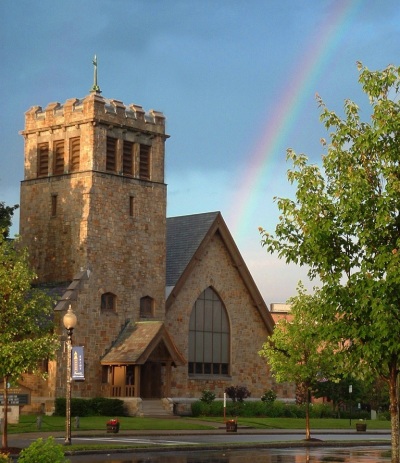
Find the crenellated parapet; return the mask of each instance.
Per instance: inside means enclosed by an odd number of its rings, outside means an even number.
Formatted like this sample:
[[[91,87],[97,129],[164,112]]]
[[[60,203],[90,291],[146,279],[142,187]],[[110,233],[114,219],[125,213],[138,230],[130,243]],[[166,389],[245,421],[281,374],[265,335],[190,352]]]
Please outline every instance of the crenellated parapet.
[[[63,104],[52,102],[45,107],[33,106],[25,114],[25,129],[19,133],[25,138],[25,180],[50,177],[81,172],[95,171],[155,182],[164,182],[164,145],[168,136],[165,132],[165,117],[161,112],[153,110],[146,112],[141,105],[131,104],[127,106],[118,100],[105,98],[95,91],[81,99],[75,98],[69,99]]]
[[[165,134],[165,116],[160,112],[152,109],[147,112],[143,110],[142,106],[131,104],[127,106],[119,100],[105,98],[97,93],[92,93],[82,99],[74,98],[68,100],[63,104],[56,102],[49,103],[44,109],[40,106],[32,106],[25,114],[25,128],[20,134],[27,135],[33,132],[47,131],[50,127],[52,130],[63,127],[67,127],[91,122],[95,125],[106,125],[113,128],[124,128],[128,130],[138,130],[146,133]]]

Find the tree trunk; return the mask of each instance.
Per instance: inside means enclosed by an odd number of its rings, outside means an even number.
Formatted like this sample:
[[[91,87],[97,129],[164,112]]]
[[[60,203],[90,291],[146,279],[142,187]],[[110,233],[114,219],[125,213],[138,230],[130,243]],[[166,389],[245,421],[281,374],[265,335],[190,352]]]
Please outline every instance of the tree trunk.
[[[3,425],[2,444],[2,448],[5,449],[8,447],[7,431],[8,425],[8,391],[7,386],[8,378],[6,375],[4,378],[4,393],[3,397],[4,417]]]
[[[311,436],[310,427],[310,392],[308,386],[306,389],[306,440],[310,440]]]
[[[390,402],[391,428],[391,451],[392,455],[391,460],[392,463],[400,463],[399,442],[399,421],[398,398],[397,369],[397,362],[393,362],[393,363],[390,367],[389,390]]]

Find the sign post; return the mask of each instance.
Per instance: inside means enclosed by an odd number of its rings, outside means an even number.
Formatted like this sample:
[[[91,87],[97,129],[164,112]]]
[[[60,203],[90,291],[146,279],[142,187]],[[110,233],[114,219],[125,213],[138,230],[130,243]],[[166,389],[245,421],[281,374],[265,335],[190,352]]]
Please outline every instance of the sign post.
[[[226,421],[226,393],[224,393],[223,409],[224,411],[224,424]]]
[[[352,385],[349,385],[350,402],[350,425],[351,427],[352,419]]]

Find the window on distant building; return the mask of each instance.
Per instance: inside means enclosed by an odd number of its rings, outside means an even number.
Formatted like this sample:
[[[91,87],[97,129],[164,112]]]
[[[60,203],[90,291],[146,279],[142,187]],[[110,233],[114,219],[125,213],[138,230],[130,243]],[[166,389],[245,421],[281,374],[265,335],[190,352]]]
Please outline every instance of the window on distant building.
[[[79,171],[80,167],[80,139],[81,138],[77,137],[75,138],[71,138],[70,141],[70,171],[73,172]]]
[[[58,140],[60,141],[55,141],[53,147],[53,175],[60,175],[64,173],[64,140]]]
[[[154,299],[149,296],[145,296],[140,299],[140,317],[143,318],[153,318],[154,314]]]
[[[48,175],[49,161],[49,144],[47,143],[42,143],[38,144],[38,155],[37,176],[39,177],[43,177]]]
[[[106,156],[106,170],[112,172],[116,172],[116,168],[117,148],[117,138],[107,137]]]
[[[112,293],[108,292],[107,293],[103,293],[101,296],[101,310],[104,311],[115,311],[116,309],[116,295]]]
[[[230,333],[228,317],[226,310],[222,302],[214,290],[209,286],[200,296],[195,303],[192,310],[189,325],[189,356],[188,371],[189,375],[229,375],[230,351]]]
[[[140,144],[139,147],[139,178],[147,180],[150,180],[150,176],[151,158],[150,154],[151,152],[151,147],[147,145]]]
[[[123,174],[125,175],[132,176],[133,174],[133,167],[134,163],[133,162],[134,142],[124,141],[123,144]]]

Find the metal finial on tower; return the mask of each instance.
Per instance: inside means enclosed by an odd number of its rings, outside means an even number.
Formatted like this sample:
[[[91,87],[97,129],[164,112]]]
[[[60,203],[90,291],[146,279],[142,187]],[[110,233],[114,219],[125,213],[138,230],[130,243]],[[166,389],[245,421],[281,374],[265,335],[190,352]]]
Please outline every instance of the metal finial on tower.
[[[98,86],[97,79],[97,58],[95,54],[92,62],[94,66],[94,80],[93,85],[90,91],[93,93],[101,93],[100,87]]]

